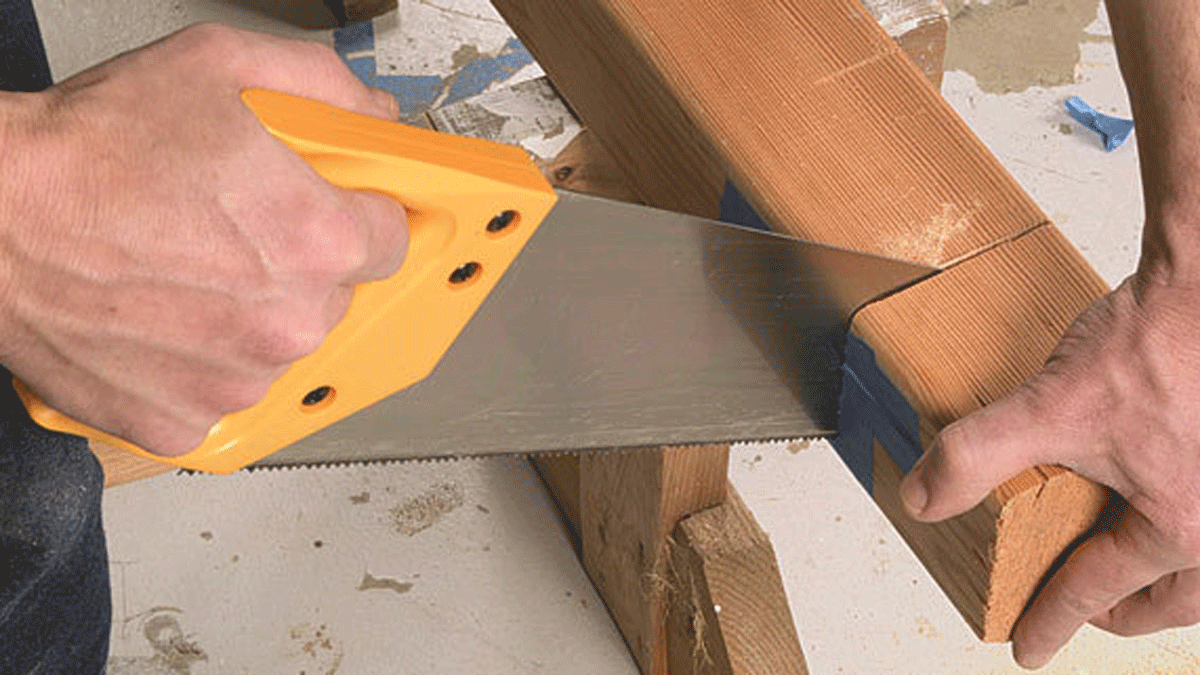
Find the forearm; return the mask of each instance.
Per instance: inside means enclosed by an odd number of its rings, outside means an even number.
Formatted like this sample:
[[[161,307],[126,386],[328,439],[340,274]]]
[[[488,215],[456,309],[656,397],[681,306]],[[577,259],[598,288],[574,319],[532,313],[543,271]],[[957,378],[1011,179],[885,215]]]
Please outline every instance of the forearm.
[[[1137,136],[1146,205],[1146,221],[1140,270],[1149,280],[1200,287],[1200,84],[1200,4],[1175,0],[1109,0],[1107,5],[1119,59],[1137,125]]]

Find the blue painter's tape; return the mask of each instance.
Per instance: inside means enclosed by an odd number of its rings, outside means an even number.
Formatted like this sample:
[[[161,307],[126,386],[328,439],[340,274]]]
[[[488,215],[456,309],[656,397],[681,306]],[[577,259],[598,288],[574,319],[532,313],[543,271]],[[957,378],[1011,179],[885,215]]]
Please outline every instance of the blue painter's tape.
[[[727,181],[720,201],[720,212],[719,219],[724,222],[764,230],[770,230],[767,226],[732,183]]]
[[[1069,114],[1077,121],[1100,135],[1106,151],[1111,152],[1122,145],[1127,139],[1134,127],[1134,120],[1114,117],[1097,111],[1076,95],[1065,101],[1065,106]]]
[[[367,85],[386,90],[397,98],[402,116],[412,116],[427,112],[434,104],[447,105],[481,93],[494,83],[507,80],[524,67],[533,63],[534,59],[525,46],[515,38],[510,39],[496,56],[483,56],[470,61],[448,78],[431,75],[379,75],[375,55],[375,38],[372,21],[365,21],[334,30],[334,48],[353,73]]]
[[[868,492],[873,491],[873,441],[877,439],[886,450],[903,473],[907,473],[923,453],[919,433],[919,419],[916,412],[877,364],[873,350],[857,336],[849,334],[846,341],[842,388],[839,403],[839,431],[832,444],[855,476]]]
[[[851,334],[846,339],[843,355],[841,391],[839,397],[839,416],[838,433],[831,443],[851,472],[869,493],[873,490],[874,442],[877,438],[903,473],[907,473],[923,453],[919,433],[919,419],[917,413],[879,367],[873,351],[863,340]],[[721,221],[768,230],[763,221],[732,184],[727,182],[721,200]]]
[[[520,70],[534,62],[533,57],[519,40],[511,37],[497,55],[477,58],[464,65],[451,79],[450,86],[444,105],[453,103],[481,93],[494,83],[507,80]]]
[[[374,49],[374,38],[373,23],[369,21],[364,21],[333,30],[334,50],[344,57],[349,53],[372,50]]]

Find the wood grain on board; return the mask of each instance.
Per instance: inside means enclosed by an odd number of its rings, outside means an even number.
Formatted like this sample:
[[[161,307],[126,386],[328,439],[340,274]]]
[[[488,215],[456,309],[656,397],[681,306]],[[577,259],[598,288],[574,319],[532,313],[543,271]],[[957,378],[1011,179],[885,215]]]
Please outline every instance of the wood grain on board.
[[[670,543],[672,575],[668,635],[668,672],[672,675],[807,675],[807,669],[774,552],[769,538],[731,485],[724,504],[687,516],[676,526]]]
[[[1078,314],[1108,289],[1061,233],[1049,223],[1024,236],[1002,244],[909,289],[866,307],[855,318],[852,330],[875,348],[879,365],[919,414],[921,439],[926,446],[947,424],[1002,396],[1039,370],[1063,331]],[[1058,556],[1094,524],[1107,498],[1104,489],[1056,466],[1030,469],[1009,480],[973,511],[940,524],[920,524],[907,517],[897,495],[901,472],[882,446],[875,444],[873,497],[978,634],[990,642],[1007,640],[1013,624]]]
[[[668,537],[680,518],[726,501],[728,446],[718,445],[640,449],[602,453],[587,453],[580,456],[580,532],[583,564],[644,674],[665,675],[667,658],[666,642],[670,579]]]
[[[948,422],[1001,395],[1037,369],[1070,318],[1105,289],[1075,251],[1048,225],[1046,216],[939,95],[924,74],[856,0],[766,0],[749,4],[728,0],[497,0],[497,7],[534,54],[585,125],[625,171],[635,191],[652,205],[704,215],[713,214],[719,187],[728,175],[772,228],[806,238],[936,266],[948,271],[863,311],[855,325],[919,412],[925,443]],[[983,507],[954,525],[917,527],[894,507],[898,473],[885,452],[877,463],[874,495],[973,627],[987,640],[1006,640],[1016,615],[1048,565],[1094,516],[1103,494],[1094,486],[1059,469],[1031,470],[996,492]],[[929,350],[939,340],[955,349]]]
[[[89,447],[100,462],[104,473],[106,488],[140,480],[172,471],[175,467],[143,458],[126,451],[118,449],[98,441],[89,441]]]
[[[940,89],[943,75],[943,67],[949,21],[947,9],[941,0],[861,0],[862,4],[886,32],[923,73],[936,89]]]
[[[765,220],[782,231],[851,248],[937,265],[948,264],[1045,221],[1043,214],[942,99],[923,74],[856,0],[776,0],[732,5],[732,0],[593,0],[568,4],[539,0],[499,0],[497,6],[583,121],[625,170],[633,186],[650,204],[710,217],[728,175]]]

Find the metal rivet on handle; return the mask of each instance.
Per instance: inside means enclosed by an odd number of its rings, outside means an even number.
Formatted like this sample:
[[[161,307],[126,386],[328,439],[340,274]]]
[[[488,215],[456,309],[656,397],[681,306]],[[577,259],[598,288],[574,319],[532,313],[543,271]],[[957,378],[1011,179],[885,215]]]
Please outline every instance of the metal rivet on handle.
[[[469,262],[460,266],[452,272],[449,278],[450,283],[456,285],[462,284],[474,277],[479,271],[481,267],[479,263],[475,262]]]
[[[512,210],[505,210],[492,218],[489,222],[486,227],[487,232],[492,233],[498,233],[506,229],[517,220],[517,212]]]

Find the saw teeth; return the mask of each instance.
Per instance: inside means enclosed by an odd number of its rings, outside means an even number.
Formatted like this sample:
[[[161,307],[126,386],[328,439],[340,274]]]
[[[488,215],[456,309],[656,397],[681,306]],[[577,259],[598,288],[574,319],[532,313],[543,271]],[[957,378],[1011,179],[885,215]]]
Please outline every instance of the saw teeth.
[[[466,460],[479,461],[494,457],[554,458],[563,457],[578,457],[593,453],[617,453],[624,454],[657,450],[661,448],[697,448],[705,446],[726,444],[733,448],[765,444],[778,444],[785,445],[797,442],[811,442],[825,439],[824,435],[802,437],[770,438],[753,441],[722,442],[679,444],[659,446],[638,446],[573,450],[569,449],[542,451],[531,453],[521,453],[499,454],[493,453],[384,459],[336,460],[325,462],[310,462],[291,464],[258,464],[247,467],[241,471],[274,471],[301,468],[320,468],[419,463],[453,462]],[[181,473],[194,474],[203,473],[181,469]]]

